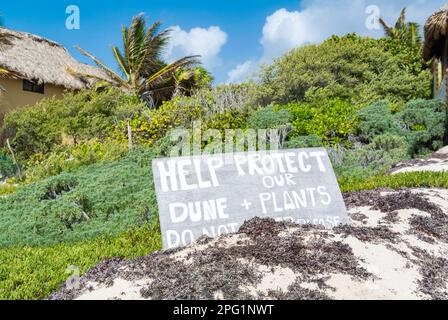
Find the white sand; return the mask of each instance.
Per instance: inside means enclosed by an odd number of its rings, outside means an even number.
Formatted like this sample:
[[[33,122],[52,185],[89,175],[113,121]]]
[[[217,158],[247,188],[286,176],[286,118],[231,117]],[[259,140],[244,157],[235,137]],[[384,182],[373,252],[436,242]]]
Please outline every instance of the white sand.
[[[392,173],[393,175],[401,173],[414,172],[443,172],[448,171],[448,162],[447,160],[435,159],[430,159],[430,160],[435,163],[430,163],[423,165],[417,165],[400,168]]]
[[[372,242],[363,242],[352,236],[344,237],[339,234],[334,234],[328,241],[340,241],[350,246],[359,263],[359,267],[363,267],[370,273],[374,275],[374,279],[360,280],[343,273],[336,273],[319,275],[331,289],[319,289],[333,299],[426,299],[430,298],[419,291],[418,282],[421,278],[418,262],[418,257],[415,257],[412,248],[420,248],[440,257],[446,257],[448,253],[448,244],[437,240],[433,243],[424,242],[408,232],[410,228],[409,219],[416,215],[427,216],[428,213],[413,209],[397,210],[397,222],[391,222],[384,220],[387,214],[366,206],[349,209],[351,215],[357,213],[365,215],[367,219],[363,222],[355,220],[350,221],[350,225],[371,227],[386,226],[392,231],[399,233],[399,241],[395,243],[381,240]],[[261,282],[254,286],[241,284],[241,288],[256,299],[260,293],[266,295],[270,290],[288,292],[288,287],[303,276],[288,268],[254,265],[261,276]],[[117,277],[112,286],[108,287],[102,284],[89,283],[93,290],[85,289],[78,298],[83,300],[100,299],[143,299],[140,290],[154,279],[147,278],[131,281]],[[217,245],[226,248],[237,245],[238,241],[248,240],[245,235],[228,235],[213,240],[206,244],[194,244],[173,255],[175,259],[187,264],[191,263],[187,258],[189,253],[201,251],[213,245]],[[411,192],[423,194],[431,202],[439,206],[448,215],[448,190],[438,189],[415,189]],[[303,282],[300,287],[317,290],[316,283]],[[305,241],[309,241],[313,237],[319,237],[319,233],[305,236]],[[216,292],[215,299],[225,299],[222,292]],[[290,230],[284,231],[285,236],[298,228],[291,227]],[[243,262],[253,264],[253,260]],[[404,253],[406,257],[396,251]]]
[[[433,154],[430,158],[426,159],[420,159],[417,163],[411,164],[405,164],[404,166],[398,165],[397,169],[393,170],[392,174],[395,174],[411,172],[443,172],[448,171],[448,145]]]
[[[129,300],[142,300],[140,292],[144,285],[149,284],[152,280],[143,279],[136,281],[128,281],[120,278],[116,278],[112,286],[108,287],[92,282],[88,284],[93,290],[88,290],[77,298],[75,300],[114,300],[118,299]]]

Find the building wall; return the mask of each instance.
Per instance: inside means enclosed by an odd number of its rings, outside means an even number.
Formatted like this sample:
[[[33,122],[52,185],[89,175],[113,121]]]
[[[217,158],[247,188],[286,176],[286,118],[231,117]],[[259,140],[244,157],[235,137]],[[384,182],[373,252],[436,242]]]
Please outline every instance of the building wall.
[[[0,86],[6,91],[0,90],[0,119],[1,115],[9,111],[23,106],[35,104],[44,98],[53,97],[62,97],[62,94],[65,89],[62,87],[55,86],[53,85],[45,84],[44,94],[37,93],[25,91],[23,89],[23,83],[21,79],[0,79]]]

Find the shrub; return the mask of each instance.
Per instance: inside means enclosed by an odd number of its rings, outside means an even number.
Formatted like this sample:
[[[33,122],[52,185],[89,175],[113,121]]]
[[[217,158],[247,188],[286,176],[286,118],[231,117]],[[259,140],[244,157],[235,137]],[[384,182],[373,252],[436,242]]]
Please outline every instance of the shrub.
[[[356,136],[362,143],[369,143],[373,141],[376,136],[386,134],[388,135],[405,137],[408,145],[408,154],[413,157],[425,155],[442,147],[447,130],[448,119],[446,105],[440,100],[424,100],[420,99],[407,102],[400,112],[393,114],[388,103],[384,101],[377,102],[360,110],[358,114],[360,121],[359,125],[356,131]]]
[[[316,101],[309,103],[295,103],[283,106],[280,108],[290,110],[293,116],[293,128],[292,137],[302,136],[315,135],[323,139],[324,143],[333,144],[341,142],[346,140],[350,133],[354,131],[357,125],[357,118],[355,108],[349,102],[336,99],[330,99],[332,100]]]
[[[185,97],[177,97],[165,102],[157,109],[145,112],[138,116],[133,118],[130,122],[135,142],[147,146],[152,146],[157,140],[161,138],[170,130],[180,126],[191,127],[194,121],[201,118],[204,113],[203,109],[195,98]],[[114,139],[127,144],[127,126],[125,121],[121,121],[114,129]]]
[[[298,136],[294,137],[288,141],[286,142],[285,146],[287,149],[304,148],[322,147],[323,145],[323,139],[315,135],[309,135],[307,136]]]
[[[372,149],[377,150],[383,150],[387,152],[392,152],[397,150],[406,151],[407,145],[406,139],[402,136],[387,134],[382,134],[384,135],[380,135],[373,137],[371,145]]]
[[[25,174],[27,182],[36,181],[51,176],[57,175],[64,172],[71,172],[81,167],[104,161],[116,160],[122,156],[127,152],[127,145],[108,140],[102,143],[97,140],[93,140],[76,145],[64,147],[60,147],[54,151],[46,154],[34,154],[27,162]]]
[[[356,145],[352,148],[348,149],[340,146],[336,146],[328,150],[336,173],[338,177],[364,178],[386,173],[394,164],[403,160],[409,158],[407,151],[407,144],[405,138],[398,136],[386,135],[376,136],[371,144],[367,145]]]
[[[207,121],[202,129],[213,129],[218,130],[224,135],[226,129],[243,129],[247,127],[246,119],[246,115],[236,110],[227,110],[222,113],[212,115]]]
[[[278,110],[273,106],[268,106],[259,109],[252,113],[248,118],[248,124],[250,128],[257,129],[272,129],[280,127],[289,124],[292,120],[292,116],[291,112],[287,109],[282,109]]]
[[[263,69],[260,75],[260,85],[256,91],[254,103],[264,105],[271,103],[285,104],[305,100],[338,98],[349,101],[355,105],[366,105],[378,100],[385,99],[392,101],[407,101],[418,98],[431,98],[431,72],[422,68],[420,70],[403,67],[408,63],[401,60],[402,56],[394,56],[395,52],[384,45],[383,41],[360,37],[355,35],[348,35],[343,37],[333,37],[318,45],[308,45],[293,50]]]
[[[409,145],[409,151],[412,156],[416,156],[423,155],[441,148],[444,144],[448,120],[446,106],[444,102],[440,100],[415,100],[406,104],[403,111],[396,116],[404,123],[406,130],[406,135]]]
[[[120,119],[127,118],[144,110],[145,106],[137,97],[129,96],[118,90],[111,89],[100,93],[90,92],[67,93],[59,100],[54,98],[46,99],[35,105],[11,112],[6,115],[2,131],[3,139],[10,138],[13,148],[22,159],[26,159],[35,154],[44,154],[52,151],[61,144],[75,144],[96,138],[102,140],[111,135],[113,126]]]
[[[2,179],[14,175],[16,169],[12,159],[11,158],[6,152],[0,149],[0,179]]]
[[[395,135],[404,135],[403,124],[392,114],[387,101],[379,101],[368,106],[358,111],[359,123],[356,132],[356,136],[364,143],[370,143],[376,136],[384,134]]]
[[[384,37],[375,41],[387,52],[389,52],[397,58],[399,62],[401,67],[412,73],[417,76],[423,71],[429,67],[429,65],[425,63],[422,63],[422,50],[421,46],[417,45],[410,46],[409,44],[399,39]]]
[[[208,89],[202,89],[195,93],[194,98],[201,107],[206,111],[208,115],[223,113],[227,110],[236,111],[242,113],[246,113],[252,110],[252,105],[250,105],[251,97],[254,94],[256,86],[252,83],[243,83],[241,84],[224,84]]]

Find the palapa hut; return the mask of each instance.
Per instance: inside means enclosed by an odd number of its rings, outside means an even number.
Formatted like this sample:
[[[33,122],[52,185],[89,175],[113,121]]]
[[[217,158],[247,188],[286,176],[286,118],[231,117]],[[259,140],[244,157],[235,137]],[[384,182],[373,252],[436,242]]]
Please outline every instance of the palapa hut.
[[[434,80],[434,97],[443,99],[448,102],[448,97],[447,93],[448,89],[447,75],[448,61],[448,7],[445,7],[434,13],[428,20],[425,25],[425,39],[423,51],[423,58],[426,62],[430,62],[433,58]]]
[[[0,116],[11,109],[26,105],[32,105],[46,97],[60,97],[65,90],[78,90],[92,86],[92,80],[82,79],[74,75],[70,71],[94,75],[102,79],[106,77],[99,69],[79,62],[71,56],[65,48],[56,42],[29,33],[13,31],[5,28],[0,28],[0,70],[3,69],[7,73],[0,73]]]

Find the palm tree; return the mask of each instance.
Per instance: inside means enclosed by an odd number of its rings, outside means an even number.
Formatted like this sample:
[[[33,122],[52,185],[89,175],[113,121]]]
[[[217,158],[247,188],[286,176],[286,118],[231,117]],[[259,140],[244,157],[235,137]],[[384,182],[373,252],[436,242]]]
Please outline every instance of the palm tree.
[[[420,28],[419,24],[412,22],[406,23],[406,8],[403,8],[397,21],[396,22],[394,27],[390,26],[386,21],[380,18],[379,21],[383,27],[385,32],[386,36],[392,39],[396,39],[401,41],[412,47],[421,46],[422,44],[422,38],[420,34]]]
[[[171,97],[176,87],[176,82],[174,77],[179,70],[188,70],[193,66],[200,64],[198,60],[199,56],[187,56],[169,64],[163,62],[161,55],[168,42],[171,30],[166,30],[159,32],[160,22],[156,22],[147,29],[145,17],[141,14],[132,19],[130,27],[123,26],[122,31],[123,47],[121,51],[118,47],[113,47],[112,50],[119,67],[121,75],[118,74],[94,56],[77,45],[77,49],[90,58],[107,74],[110,80],[99,79],[93,75],[81,74],[72,69],[72,72],[84,77],[96,78],[101,84],[111,86],[117,87],[129,93],[144,97],[149,95],[153,100],[158,101]]]

